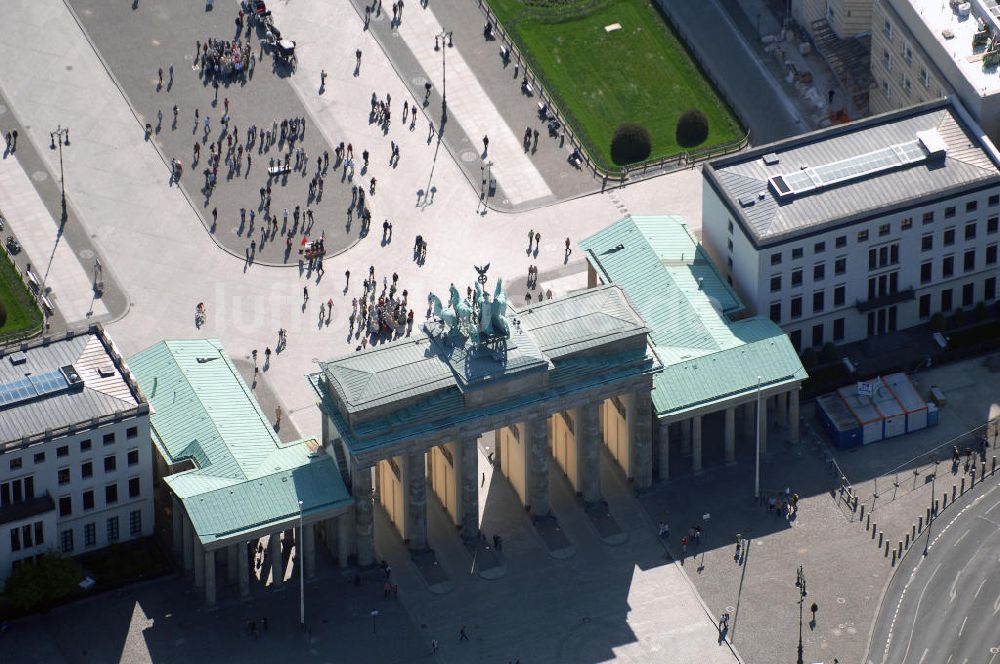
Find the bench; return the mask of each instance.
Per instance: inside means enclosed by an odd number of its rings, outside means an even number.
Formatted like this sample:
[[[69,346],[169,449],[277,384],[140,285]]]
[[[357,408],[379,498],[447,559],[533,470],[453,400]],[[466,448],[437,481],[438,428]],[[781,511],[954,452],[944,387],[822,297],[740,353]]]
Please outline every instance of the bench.
[[[937,344],[942,350],[947,348],[948,344],[948,340],[939,332],[936,332],[932,335],[934,340]]]
[[[501,46],[499,51],[501,58],[505,61],[509,60],[510,56],[510,51],[509,47],[505,46]]]
[[[534,93],[533,88],[531,84],[527,82],[524,82],[522,86],[523,89],[525,93],[529,96],[533,96]]]
[[[30,269],[26,269],[25,274],[26,280],[29,287],[34,293],[38,293],[40,289],[40,285],[37,279]]]
[[[538,112],[542,119],[547,119],[547,105],[542,101],[537,102]]]

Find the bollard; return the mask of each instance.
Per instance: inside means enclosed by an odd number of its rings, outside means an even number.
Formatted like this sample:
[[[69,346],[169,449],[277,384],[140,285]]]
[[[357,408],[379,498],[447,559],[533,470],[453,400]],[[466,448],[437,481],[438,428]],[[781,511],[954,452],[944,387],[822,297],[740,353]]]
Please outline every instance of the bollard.
[[[918,521],[917,532],[922,532],[923,526],[924,520],[923,522],[923,517],[918,517]]]
[[[916,536],[917,530],[916,524],[911,524],[911,535],[915,540]]]
[[[934,516],[937,516],[939,509],[939,500],[935,498],[934,502],[933,511]]]
[[[885,554],[884,552],[884,557],[888,557],[890,548],[890,543],[886,539],[884,548]]]
[[[854,512],[857,512],[858,508],[858,499],[856,495],[853,499],[853,508],[852,508]],[[985,468],[984,471],[983,471],[985,474]],[[984,466],[985,467],[985,463]]]
[[[957,485],[953,484],[952,491],[952,500],[953,502],[956,498],[957,494]]]
[[[865,506],[866,505],[862,504],[860,510],[860,519],[864,519],[865,517]]]
[[[895,550],[893,550],[892,553],[891,562],[891,566],[893,566],[896,564],[896,560],[897,554]]]
[[[964,496],[965,486],[965,477],[961,477],[960,488],[960,494]]]
[[[876,524],[872,524],[871,531],[871,539],[875,539],[877,527],[877,522]]]
[[[900,558],[902,556],[903,546],[903,542],[899,540],[897,550],[897,554]]]
[[[992,456],[991,467],[991,474],[994,474],[996,470],[996,456]]]
[[[908,533],[905,537],[905,542],[904,546],[907,551],[910,545],[910,536]]]
[[[929,506],[925,511],[925,517],[926,521],[930,522],[930,517],[931,509]]]
[[[883,545],[883,533],[879,530],[878,537],[878,546],[881,548]]]
[[[946,509],[948,500],[948,496],[946,492],[942,497],[942,509]]]
[[[984,460],[981,464],[981,474],[980,472],[981,477],[985,477],[986,475],[986,463]]]
[[[866,517],[865,518],[866,526],[866,530],[870,529],[870,514]]]

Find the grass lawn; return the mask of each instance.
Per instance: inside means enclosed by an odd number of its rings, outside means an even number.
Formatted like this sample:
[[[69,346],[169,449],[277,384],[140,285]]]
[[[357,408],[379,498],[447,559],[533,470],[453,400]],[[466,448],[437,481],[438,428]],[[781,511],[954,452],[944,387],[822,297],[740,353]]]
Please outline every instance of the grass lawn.
[[[0,326],[0,340],[18,335],[40,325],[42,321],[42,315],[29,292],[21,280],[16,270],[6,256],[0,256],[0,301],[6,307],[7,315],[6,323]]]
[[[699,107],[709,119],[709,136],[703,144],[687,150],[716,146],[740,140],[745,135],[734,115],[706,80],[682,44],[649,0],[569,0],[542,7],[519,0],[488,0],[501,23],[531,61],[534,73],[542,78],[563,113],[567,113],[595,159],[607,167],[611,167],[610,142],[616,127],[623,122],[635,122],[647,126],[653,139],[651,159],[668,157],[686,150],[677,144],[675,134],[677,119],[686,110]],[[623,29],[606,33],[604,26],[620,23]]]

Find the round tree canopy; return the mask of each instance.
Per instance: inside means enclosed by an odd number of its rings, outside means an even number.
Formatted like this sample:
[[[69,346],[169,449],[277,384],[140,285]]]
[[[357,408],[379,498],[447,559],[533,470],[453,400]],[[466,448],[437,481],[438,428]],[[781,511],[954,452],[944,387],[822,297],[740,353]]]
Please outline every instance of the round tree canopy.
[[[694,147],[704,143],[708,137],[709,129],[708,119],[700,109],[689,109],[682,114],[678,120],[676,131],[676,140],[679,145],[686,148]]]
[[[616,130],[611,143],[611,155],[614,162],[619,165],[625,165],[641,161],[647,158],[651,152],[651,139],[648,129],[641,125],[633,123],[623,123]]]

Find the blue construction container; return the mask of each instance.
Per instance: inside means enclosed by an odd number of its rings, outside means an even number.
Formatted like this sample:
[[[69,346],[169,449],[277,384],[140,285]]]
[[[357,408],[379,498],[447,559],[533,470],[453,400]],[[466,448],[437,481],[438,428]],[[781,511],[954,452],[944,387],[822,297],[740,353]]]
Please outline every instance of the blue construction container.
[[[836,392],[817,397],[816,414],[832,441],[838,449],[847,449],[862,446],[863,434],[861,424]]]

